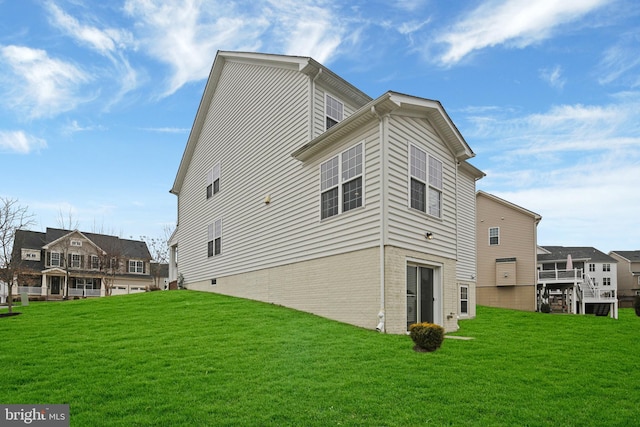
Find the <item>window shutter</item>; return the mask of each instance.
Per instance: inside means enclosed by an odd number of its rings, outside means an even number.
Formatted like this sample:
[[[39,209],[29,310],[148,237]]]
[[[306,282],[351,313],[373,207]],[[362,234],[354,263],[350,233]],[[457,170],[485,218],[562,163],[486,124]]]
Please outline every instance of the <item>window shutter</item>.
[[[51,252],[46,252],[46,265],[49,266],[51,265]]]

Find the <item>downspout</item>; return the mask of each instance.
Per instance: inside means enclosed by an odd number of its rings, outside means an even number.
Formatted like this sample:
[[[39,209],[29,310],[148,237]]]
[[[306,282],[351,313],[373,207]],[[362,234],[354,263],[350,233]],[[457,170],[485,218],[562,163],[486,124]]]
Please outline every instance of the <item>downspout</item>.
[[[319,68],[318,71],[314,77],[310,78],[309,91],[309,128],[308,137],[310,142],[314,137],[314,116],[315,94],[315,83],[322,73],[322,68]]]
[[[380,226],[379,241],[379,257],[380,307],[378,317],[378,323],[376,330],[384,333],[386,329],[385,308],[385,245],[387,238],[387,194],[388,190],[387,177],[387,168],[386,143],[388,136],[388,125],[389,115],[381,117],[372,105],[371,112],[379,119],[379,124],[381,179],[379,221]]]

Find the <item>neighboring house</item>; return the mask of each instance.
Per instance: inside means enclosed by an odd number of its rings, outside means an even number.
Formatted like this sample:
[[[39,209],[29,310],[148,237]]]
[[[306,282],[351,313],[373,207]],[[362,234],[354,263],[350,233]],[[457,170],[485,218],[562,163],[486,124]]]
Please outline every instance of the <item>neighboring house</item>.
[[[635,296],[640,295],[640,249],[633,251],[612,251],[608,254],[617,261],[618,299],[620,307],[629,308],[633,306],[633,301]]]
[[[532,311],[536,311],[537,263],[537,227],[541,219],[540,215],[489,193],[478,191],[476,195],[476,233],[478,275],[476,287],[476,302],[480,305]]]
[[[47,228],[45,232],[21,230],[16,231],[12,254],[11,264],[14,269],[18,270],[17,277],[18,288],[14,295],[26,292],[32,296],[38,295],[50,299],[69,297],[94,297],[144,291],[154,283],[149,273],[151,256],[145,242],[125,239],[113,236],[52,228]]]
[[[169,263],[161,263],[151,262],[150,267],[150,274],[153,280],[153,287],[162,290],[169,290]]]
[[[7,284],[0,280],[0,304],[4,304],[7,302],[8,288]]]
[[[458,328],[457,319],[475,314],[475,182],[485,174],[467,162],[474,154],[439,102],[388,91],[374,100],[311,58],[253,53],[217,52],[171,192],[177,196],[178,213],[177,228],[171,239],[170,279],[190,289],[214,292],[279,304],[367,328],[394,333],[405,333],[409,324],[419,321],[436,322],[450,332]]]
[[[617,278],[617,261],[612,257],[592,247],[579,247],[545,246],[538,248],[538,303],[540,308],[543,303],[550,304],[552,311],[579,314],[609,315],[614,318],[618,319]]]

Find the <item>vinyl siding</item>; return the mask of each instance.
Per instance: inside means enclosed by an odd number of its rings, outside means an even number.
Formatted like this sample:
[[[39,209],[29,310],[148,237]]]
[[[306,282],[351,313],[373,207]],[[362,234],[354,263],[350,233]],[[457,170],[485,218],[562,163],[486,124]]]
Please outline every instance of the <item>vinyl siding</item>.
[[[477,273],[476,260],[476,209],[475,186],[475,178],[461,170],[458,170],[458,202],[457,206],[458,218],[458,245],[457,268],[456,272],[458,280],[468,282],[475,279]]]
[[[456,220],[455,159],[429,123],[425,120],[411,117],[394,116],[390,121],[388,157],[389,165],[388,177],[389,205],[388,225],[389,229],[389,244],[408,249],[434,254],[452,259],[456,259]],[[441,161],[443,168],[442,219],[433,217],[409,207],[409,144],[415,145]],[[423,235],[428,231],[434,234],[434,240],[427,241]]]
[[[375,246],[378,229],[379,169],[377,127],[372,125],[345,139],[344,143],[312,162],[302,164],[289,154],[308,141],[308,78],[295,71],[229,61],[223,69],[179,196],[179,269],[188,284],[261,269]],[[320,162],[363,140],[365,150],[364,207],[320,221]],[[222,218],[222,254],[207,258],[207,224]],[[207,200],[205,196],[206,171],[219,161],[221,166],[220,192]],[[270,196],[271,203],[265,205],[264,196]]]
[[[535,289],[537,281],[536,230],[536,222],[533,216],[493,200],[478,192],[477,201],[477,249],[478,257],[477,304],[519,309],[535,310]],[[529,289],[520,291],[511,289],[507,286],[497,286],[496,267],[496,260],[502,258],[516,258],[515,275],[515,286],[523,286]],[[499,245],[489,245],[489,230],[493,227],[499,227]]]
[[[316,137],[320,135],[326,131],[326,95],[329,95],[343,103],[343,120],[350,116],[352,113],[360,107],[352,105],[346,101],[346,97],[342,97],[336,92],[323,87],[321,83],[316,83],[314,89],[314,109],[313,107],[314,115],[314,131],[313,136]]]

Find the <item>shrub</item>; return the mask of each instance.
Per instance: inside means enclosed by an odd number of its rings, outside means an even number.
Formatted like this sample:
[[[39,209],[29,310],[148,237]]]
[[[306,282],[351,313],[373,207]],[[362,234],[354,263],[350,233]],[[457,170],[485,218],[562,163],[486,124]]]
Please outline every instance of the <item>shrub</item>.
[[[636,314],[638,316],[640,316],[640,295],[636,295],[634,298],[633,302],[633,306]]]
[[[549,303],[542,303],[540,309],[541,312],[546,313],[550,313],[551,311],[551,307]]]
[[[444,328],[436,324],[425,322],[410,325],[409,329],[411,338],[418,348],[428,351],[435,351],[440,347],[444,339]]]

